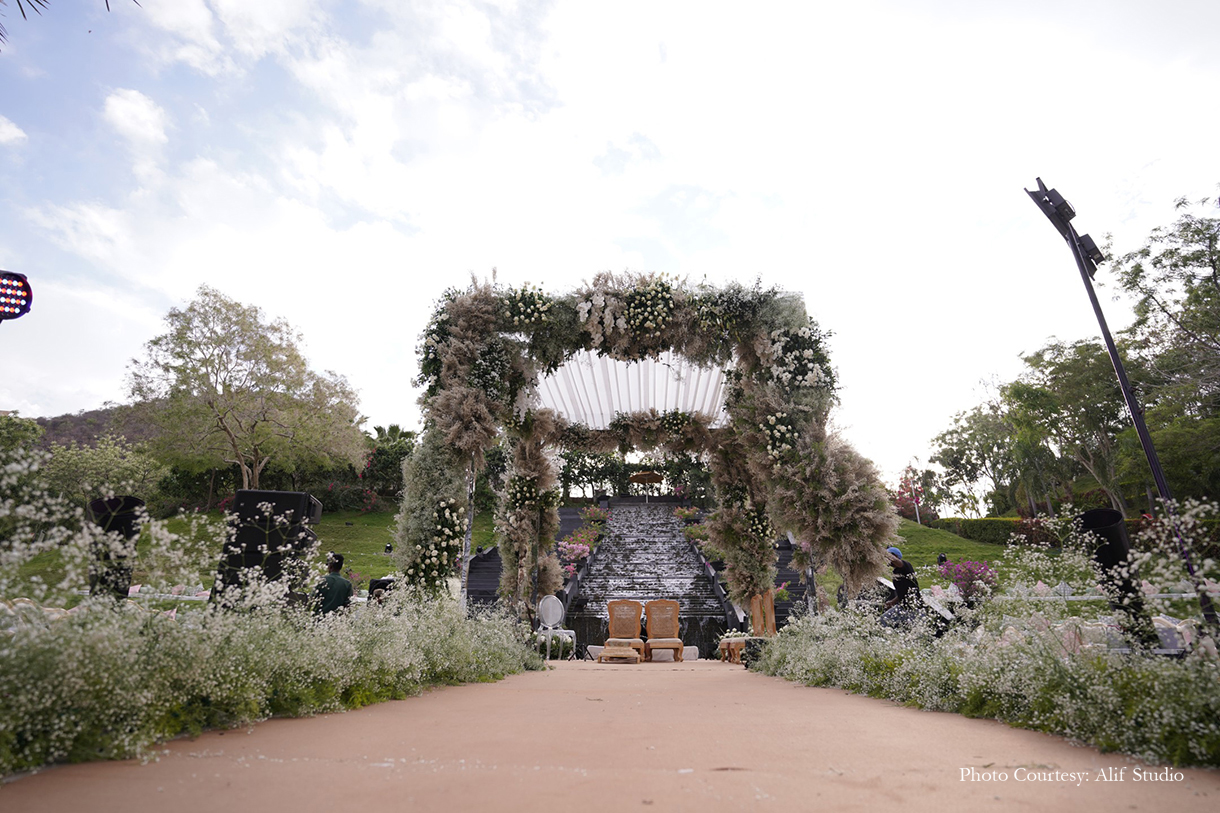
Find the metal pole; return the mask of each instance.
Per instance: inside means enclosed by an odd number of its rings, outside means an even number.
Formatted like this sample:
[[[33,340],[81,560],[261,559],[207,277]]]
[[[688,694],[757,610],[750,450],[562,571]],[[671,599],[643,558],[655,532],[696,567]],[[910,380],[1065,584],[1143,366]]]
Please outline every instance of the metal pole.
[[[1065,222],[1064,236],[1075,259],[1097,320],[1129,413],[1136,430],[1159,493],[1173,524],[1179,552],[1191,581],[1196,590],[1204,619],[1212,626],[1220,626],[1215,609],[1194,568],[1189,549],[1181,534],[1171,492],[1143,417],[1143,411],[1136,399],[1093,287],[1084,250],[1080,243],[1079,235],[1071,224]]]

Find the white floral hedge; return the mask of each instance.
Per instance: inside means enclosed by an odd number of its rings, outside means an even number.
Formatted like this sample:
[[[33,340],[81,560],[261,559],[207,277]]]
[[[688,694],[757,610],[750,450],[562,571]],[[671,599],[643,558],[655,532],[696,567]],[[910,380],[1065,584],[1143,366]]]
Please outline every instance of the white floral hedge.
[[[415,694],[428,686],[495,679],[540,664],[516,622],[503,617],[465,617],[453,602],[392,591],[384,604],[319,620],[305,612],[289,612],[277,606],[242,613],[202,610],[170,616],[107,600],[88,603],[53,623],[20,623],[0,635],[0,777],[53,762],[137,756],[165,739],[210,728],[245,725],[271,716],[296,716],[347,709]]]
[[[541,664],[517,619],[491,615],[468,617],[452,602],[418,589],[391,591],[387,600],[317,619],[305,606],[285,604],[288,583],[258,583],[237,591],[230,611],[217,604],[162,599],[175,609],[154,609],[110,597],[82,598],[91,565],[102,551],[124,559],[151,594],[178,596],[204,572],[214,570],[225,532],[223,524],[211,527],[221,538],[209,538],[201,526],[186,534],[173,534],[164,521],[145,522],[138,547],[101,531],[78,508],[42,489],[38,453],[0,449],[0,777],[57,761],[124,757],[146,753],[161,740],[211,727],[241,725],[272,716],[334,711],[411,694],[431,685],[489,680]],[[463,515],[455,505],[436,512],[453,531],[439,536],[438,551],[451,551]]]
[[[873,465],[825,427],[835,396],[835,375],[826,350],[826,338],[797,296],[762,287],[693,285],[663,276],[603,273],[571,293],[554,296],[528,286],[518,289],[479,282],[446,293],[425,330],[419,350],[426,453],[411,462],[397,530],[404,571],[419,576],[418,563],[438,533],[432,506],[447,500],[463,501],[486,452],[505,429],[513,439],[513,454],[495,526],[504,565],[501,593],[524,612],[532,612],[532,599],[558,588],[561,575],[549,543],[557,526],[554,451],[560,447],[597,451],[631,447],[708,455],[720,508],[708,527],[714,543],[726,553],[726,574],[735,597],[741,603],[769,591],[775,575],[774,532],[790,531],[798,542],[794,566],[802,570],[816,559],[833,566],[854,584],[879,571],[897,522]],[[583,349],[630,362],[673,351],[700,365],[723,367],[729,373],[728,427],[711,430],[712,415],[649,411],[617,416],[606,431],[575,425],[536,405],[537,380]]]
[[[1044,548],[1015,536],[996,561],[1000,595],[972,603],[974,608],[953,605],[960,619],[938,637],[924,624],[905,632],[880,627],[876,611],[832,611],[792,622],[770,641],[755,669],[810,685],[833,686],[926,709],[987,717],[1080,740],[1106,750],[1121,751],[1155,763],[1220,766],[1220,660],[1214,630],[1198,622],[1198,589],[1220,598],[1220,567],[1203,521],[1220,513],[1216,504],[1189,503],[1179,507],[1177,532],[1166,518],[1146,525],[1133,543],[1139,590],[1122,603],[1141,607],[1140,615],[1165,619],[1167,613],[1183,617],[1180,655],[1170,656],[1141,648],[1131,632],[1132,618],[1103,601],[1070,602],[1051,597],[1062,586],[1074,596],[1100,595],[1102,578],[1090,554],[1095,542],[1068,518],[1047,522],[1062,548]],[[1201,580],[1197,589],[1188,582],[1177,554],[1178,536],[1198,554]]]

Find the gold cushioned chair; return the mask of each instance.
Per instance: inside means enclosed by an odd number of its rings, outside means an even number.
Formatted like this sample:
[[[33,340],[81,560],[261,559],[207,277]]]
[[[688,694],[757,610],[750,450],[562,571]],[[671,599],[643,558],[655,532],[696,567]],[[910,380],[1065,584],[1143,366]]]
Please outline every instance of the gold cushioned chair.
[[[643,605],[636,601],[628,600],[613,600],[608,602],[608,628],[609,636],[605,643],[606,649],[614,649],[629,648],[637,653],[640,659],[646,656],[644,642],[640,636]],[[608,657],[604,651],[598,660],[602,661],[603,657]]]
[[[679,619],[679,602],[675,600],[661,599],[649,601],[646,605],[648,639],[645,645],[645,660],[651,660],[653,650],[673,650],[675,661],[682,662],[684,643],[680,638]]]

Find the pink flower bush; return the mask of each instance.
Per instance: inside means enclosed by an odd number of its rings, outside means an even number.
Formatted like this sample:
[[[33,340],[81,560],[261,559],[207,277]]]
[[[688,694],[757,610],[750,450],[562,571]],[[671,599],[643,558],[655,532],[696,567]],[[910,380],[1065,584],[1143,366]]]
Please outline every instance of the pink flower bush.
[[[597,506],[588,506],[580,510],[579,515],[584,522],[591,524],[603,524],[608,521],[610,514],[609,509],[602,509]]]
[[[997,578],[996,573],[987,562],[963,561],[956,563],[948,561],[940,565],[940,573],[957,587],[964,599],[968,601],[975,598],[986,596],[996,584]]]

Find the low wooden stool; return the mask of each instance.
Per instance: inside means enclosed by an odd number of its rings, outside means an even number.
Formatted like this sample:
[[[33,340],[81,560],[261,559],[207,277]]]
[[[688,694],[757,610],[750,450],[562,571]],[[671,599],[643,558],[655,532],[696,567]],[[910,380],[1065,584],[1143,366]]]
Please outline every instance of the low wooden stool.
[[[745,645],[746,638],[723,639],[719,645],[719,655],[721,660],[727,662],[741,664],[741,653]]]
[[[598,656],[597,662],[602,663],[612,659],[626,659],[635,664],[640,664],[640,655],[638,651],[631,647],[627,646],[605,646]]]

